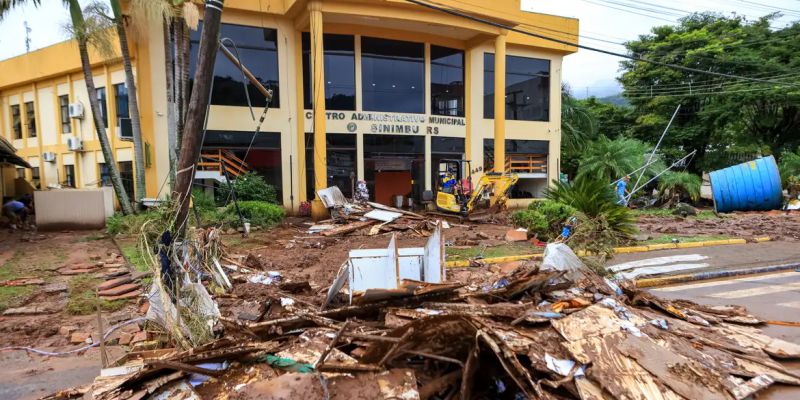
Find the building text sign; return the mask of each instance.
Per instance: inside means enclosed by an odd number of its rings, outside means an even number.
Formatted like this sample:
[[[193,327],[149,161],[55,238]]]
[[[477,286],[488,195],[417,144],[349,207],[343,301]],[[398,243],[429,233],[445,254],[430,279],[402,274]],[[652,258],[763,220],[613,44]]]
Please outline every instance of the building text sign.
[[[444,135],[449,136],[461,136],[465,135],[466,118],[417,114],[382,113],[343,111],[327,111],[326,116],[326,132],[340,132],[374,134]],[[306,132],[311,132],[313,127],[312,119],[314,114],[310,111],[306,111],[305,116],[306,122],[305,127]]]

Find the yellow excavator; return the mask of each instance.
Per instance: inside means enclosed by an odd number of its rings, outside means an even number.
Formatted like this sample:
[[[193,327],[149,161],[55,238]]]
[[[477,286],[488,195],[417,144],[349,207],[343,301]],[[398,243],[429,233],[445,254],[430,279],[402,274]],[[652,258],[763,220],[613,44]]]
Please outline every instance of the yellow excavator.
[[[517,182],[519,177],[515,174],[488,172],[484,173],[473,188],[472,183],[472,171],[470,161],[461,159],[442,159],[439,163],[437,178],[437,184],[436,205],[438,210],[445,213],[455,214],[474,219],[480,214],[493,213],[504,208],[511,189]]]

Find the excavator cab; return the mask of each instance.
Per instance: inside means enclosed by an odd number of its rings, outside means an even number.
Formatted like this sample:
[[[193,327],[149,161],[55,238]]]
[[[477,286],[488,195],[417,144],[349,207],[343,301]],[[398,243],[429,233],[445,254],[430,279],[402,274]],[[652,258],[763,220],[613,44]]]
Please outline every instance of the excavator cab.
[[[442,159],[439,164],[437,172],[437,180],[436,184],[437,190],[436,201],[437,209],[443,212],[458,214],[467,217],[473,217],[476,210],[480,209],[492,212],[505,207],[509,192],[518,179],[517,174],[510,174],[490,172],[484,173],[473,188],[472,184],[471,167],[470,161],[458,159]]]
[[[437,180],[436,185],[437,189],[436,202],[437,208],[441,211],[453,213],[467,214],[467,209],[466,205],[470,199],[472,190],[471,177],[471,166],[470,161],[457,159],[441,159],[437,171]]]

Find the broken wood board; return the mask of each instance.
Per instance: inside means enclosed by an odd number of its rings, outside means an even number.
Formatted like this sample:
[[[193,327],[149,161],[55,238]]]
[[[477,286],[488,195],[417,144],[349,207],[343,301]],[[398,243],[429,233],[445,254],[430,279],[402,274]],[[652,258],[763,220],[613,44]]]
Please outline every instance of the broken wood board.
[[[332,236],[340,235],[352,232],[372,225],[378,222],[377,220],[369,220],[365,221],[359,221],[351,223],[332,229],[327,230],[320,232],[320,235],[327,237]]]
[[[600,336],[593,335],[581,340],[578,340],[563,344],[575,360],[583,364],[591,364],[587,371],[587,376],[612,395],[613,398],[634,400],[680,400],[685,398],[664,385],[633,359],[621,353],[617,348],[617,344],[629,334],[621,331]],[[592,325],[585,325],[586,330],[592,330]]]
[[[391,222],[399,218],[404,214],[401,213],[383,210],[373,210],[363,215],[364,217],[384,222]]]
[[[551,321],[552,326],[567,340],[571,342],[596,336],[602,336],[621,331],[631,324],[636,327],[640,327],[645,325],[647,321],[633,312],[629,312],[630,320],[628,321],[622,319],[617,316],[614,311],[600,304],[595,304],[561,319],[556,319]]]
[[[765,335],[758,330],[753,328],[724,323],[717,326],[720,333],[736,341],[740,346],[757,350],[762,350],[773,357],[781,359],[791,359],[800,358],[800,345]]]
[[[585,377],[576,377],[574,380],[579,395],[581,400],[614,400],[610,396],[605,393],[602,388],[598,386],[595,382]]]
[[[366,203],[374,208],[383,210],[388,211],[400,213],[412,218],[419,219],[425,219],[425,217],[419,214],[409,211],[396,208],[373,202],[368,202]]]

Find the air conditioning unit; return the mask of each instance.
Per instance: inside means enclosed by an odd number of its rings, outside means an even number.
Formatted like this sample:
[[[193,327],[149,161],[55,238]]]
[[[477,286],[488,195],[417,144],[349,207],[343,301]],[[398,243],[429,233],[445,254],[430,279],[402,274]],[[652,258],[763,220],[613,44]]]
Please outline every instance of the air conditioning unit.
[[[72,118],[79,119],[83,119],[84,115],[84,108],[82,104],[80,103],[70,103],[68,106],[69,117]]]
[[[83,149],[83,144],[81,139],[77,137],[71,136],[67,138],[67,146],[70,151],[82,151]]]
[[[43,152],[42,155],[43,161],[47,162],[51,162],[51,163],[56,161],[56,153],[52,152]]]
[[[132,141],[133,139],[132,123],[130,118],[118,118],[118,125],[119,129],[117,130],[118,138],[124,141]]]

